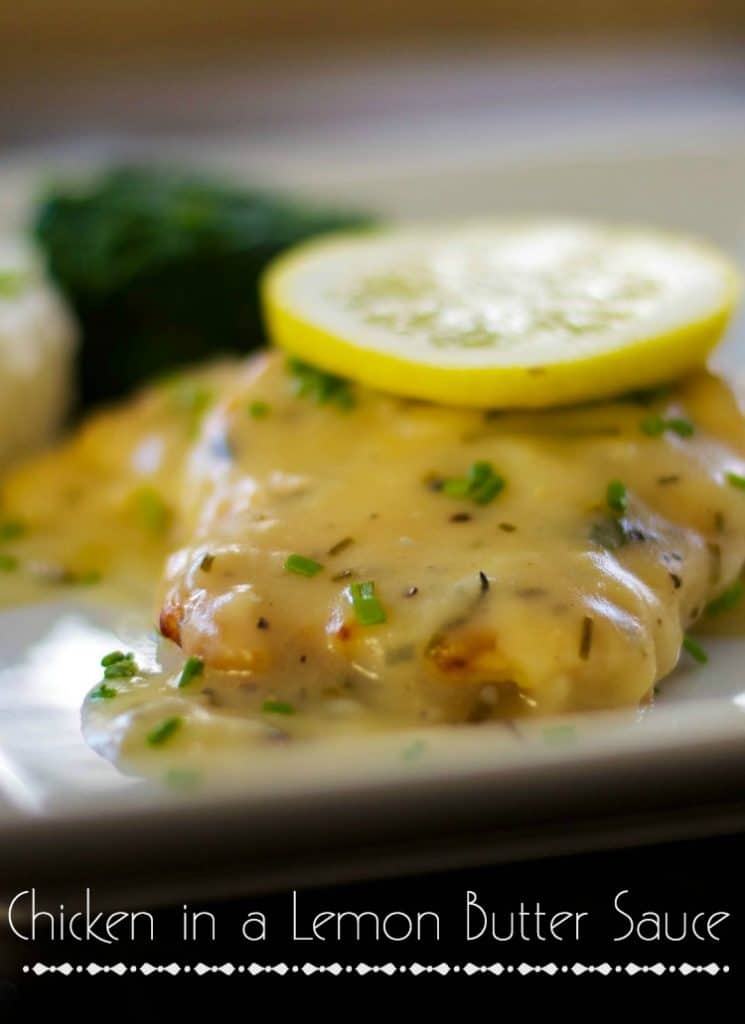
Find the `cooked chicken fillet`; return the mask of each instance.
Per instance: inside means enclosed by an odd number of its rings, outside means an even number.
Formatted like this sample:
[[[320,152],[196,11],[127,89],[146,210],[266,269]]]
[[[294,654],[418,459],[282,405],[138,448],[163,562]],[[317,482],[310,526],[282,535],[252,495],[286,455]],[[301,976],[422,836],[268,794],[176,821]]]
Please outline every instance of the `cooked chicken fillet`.
[[[368,708],[403,720],[468,721],[525,711],[550,712],[629,705],[642,701],[678,661],[683,633],[710,601],[737,578],[745,558],[745,495],[727,476],[744,472],[745,424],[734,396],[721,381],[703,372],[663,395],[542,413],[486,413],[441,408],[356,389],[350,402],[298,395],[281,357],[271,354],[247,362],[207,418],[187,457],[178,499],[183,545],[168,559],[159,624],[164,634],[222,674],[222,699],[232,705],[236,688],[291,702],[295,710],[312,709],[330,693],[350,694]],[[380,622],[368,624],[356,607],[354,584],[371,584]],[[491,495],[468,487],[469,472],[484,465],[499,482]],[[291,571],[287,559],[294,554],[311,561],[314,576]]]

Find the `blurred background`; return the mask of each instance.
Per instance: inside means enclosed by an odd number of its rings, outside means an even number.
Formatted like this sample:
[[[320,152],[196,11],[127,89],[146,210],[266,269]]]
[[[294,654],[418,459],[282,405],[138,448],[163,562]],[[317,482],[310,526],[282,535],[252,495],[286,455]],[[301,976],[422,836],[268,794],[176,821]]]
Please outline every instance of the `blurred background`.
[[[353,0],[50,0],[0,3],[0,144],[1,148],[164,134],[240,134],[253,138],[374,133],[380,126],[406,125],[402,146],[413,128],[482,115],[508,138],[603,114],[644,119],[662,110],[677,118],[699,111],[745,115],[745,4],[740,0],[565,0],[561,4],[535,0]]]

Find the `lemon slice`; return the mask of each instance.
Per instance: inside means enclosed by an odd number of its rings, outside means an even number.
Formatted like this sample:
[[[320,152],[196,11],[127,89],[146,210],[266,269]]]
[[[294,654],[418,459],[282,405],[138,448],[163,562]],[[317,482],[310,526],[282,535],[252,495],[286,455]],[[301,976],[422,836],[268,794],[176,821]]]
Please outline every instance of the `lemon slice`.
[[[456,405],[535,407],[598,398],[667,381],[703,364],[724,330],[739,293],[738,271],[723,255],[701,243],[655,231],[576,221],[534,220],[409,226],[332,237],[302,245],[279,258],[268,270],[263,283],[263,299],[270,337],[285,350],[326,370],[392,393]]]

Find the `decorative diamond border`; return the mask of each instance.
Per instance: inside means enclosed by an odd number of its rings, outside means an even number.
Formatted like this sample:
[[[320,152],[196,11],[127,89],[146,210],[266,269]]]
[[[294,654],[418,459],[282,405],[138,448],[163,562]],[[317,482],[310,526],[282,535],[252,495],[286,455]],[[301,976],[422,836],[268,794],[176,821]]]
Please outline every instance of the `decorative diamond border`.
[[[467,963],[463,965],[443,963],[425,965],[418,963],[396,965],[392,963],[371,965],[364,963],[342,965],[338,963],[323,965],[307,963],[301,965],[248,963],[236,965],[232,963],[184,965],[176,963],[154,965],[150,963],[101,965],[90,963],[84,965],[37,963],[22,967],[23,973],[34,973],[37,977],[49,973],[71,976],[86,973],[91,976],[105,973],[120,976],[137,973],[147,976],[158,974],[176,976],[183,973],[201,976],[220,973],[224,975],[243,974],[254,976],[261,974],[301,974],[305,976],[321,973],[337,976],[352,973],[362,976],[370,974],[382,974],[386,976],[405,974],[416,976],[427,974],[447,975],[452,973],[470,976],[489,973],[493,975],[514,974],[525,976],[532,974],[543,974],[551,976],[571,974],[577,976],[596,974],[603,976],[649,974],[660,976],[667,974],[691,975],[698,974],[716,975],[729,973],[729,965],[713,963],[696,965],[685,963],[679,965],[658,963],[641,965],[633,963],[611,965],[611,963],[558,965],[554,963],[507,965],[501,963],[483,964]]]

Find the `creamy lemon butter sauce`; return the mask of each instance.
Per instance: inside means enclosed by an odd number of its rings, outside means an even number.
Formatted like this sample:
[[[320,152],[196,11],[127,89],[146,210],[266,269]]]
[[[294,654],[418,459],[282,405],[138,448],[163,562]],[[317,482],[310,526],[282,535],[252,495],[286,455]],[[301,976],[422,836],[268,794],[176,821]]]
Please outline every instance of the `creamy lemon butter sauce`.
[[[302,370],[290,372],[279,355],[269,354],[158,385],[128,405],[99,415],[63,446],[23,467],[6,480],[3,497],[2,584],[8,604],[72,587],[96,600],[108,594],[151,605],[161,632],[162,671],[147,671],[134,659],[112,660],[85,704],[84,729],[94,746],[124,766],[147,770],[166,752],[184,765],[229,748],[253,751],[290,740],[509,717],[636,705],[676,665],[684,631],[738,578],[745,556],[745,420],[725,383],[703,372],[661,394],[531,414],[451,409],[391,398]]]

